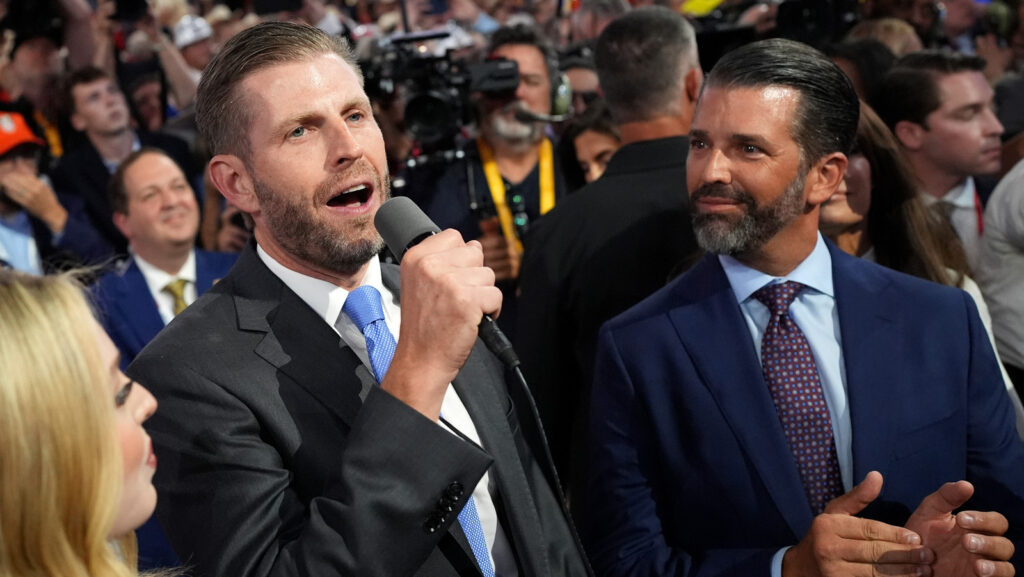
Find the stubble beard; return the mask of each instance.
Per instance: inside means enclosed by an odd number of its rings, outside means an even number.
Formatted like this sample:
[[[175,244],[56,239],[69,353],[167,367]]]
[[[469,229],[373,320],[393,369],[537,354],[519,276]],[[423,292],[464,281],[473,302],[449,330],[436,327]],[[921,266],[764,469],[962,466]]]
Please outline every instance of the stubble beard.
[[[691,196],[691,202],[705,196],[725,198],[740,202],[748,208],[737,222],[726,215],[711,213],[705,214],[692,213],[692,221],[697,242],[705,251],[716,254],[735,255],[757,250],[802,213],[805,205],[803,194],[805,175],[802,171],[780,196],[769,204],[759,206],[754,198],[747,192],[721,183],[711,183],[700,187]]]
[[[287,195],[277,193],[263,181],[254,177],[254,191],[261,205],[263,219],[278,244],[294,258],[316,268],[342,275],[352,275],[371,259],[377,256],[383,248],[384,244],[373,223],[373,215],[366,215],[348,220],[344,231],[336,231],[304,202],[296,202]],[[314,198],[317,206],[323,206],[328,198],[337,191],[337,179],[328,179],[316,188]],[[381,193],[383,202],[390,198],[390,178],[371,170],[375,189]],[[351,179],[351,172],[344,176]]]

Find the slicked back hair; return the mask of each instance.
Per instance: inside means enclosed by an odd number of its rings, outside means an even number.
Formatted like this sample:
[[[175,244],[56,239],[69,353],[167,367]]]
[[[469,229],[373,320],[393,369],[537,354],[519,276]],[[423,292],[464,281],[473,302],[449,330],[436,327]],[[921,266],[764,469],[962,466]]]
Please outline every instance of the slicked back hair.
[[[938,79],[943,76],[965,72],[983,72],[986,64],[985,60],[977,56],[929,50],[905,55],[896,61],[893,67],[882,80],[871,105],[891,131],[898,122],[905,120],[927,127],[926,118],[941,106],[941,100],[938,88]]]
[[[821,52],[805,44],[786,39],[772,39],[745,45],[728,53],[720,59],[705,80],[703,91],[709,87],[728,88],[758,88],[772,86],[786,87],[795,90],[801,98],[795,110],[791,134],[801,150],[805,170],[823,157],[834,152],[849,154],[855,140],[859,114],[859,101],[851,82],[842,70]]]
[[[321,55],[336,54],[352,67],[361,83],[363,77],[354,56],[343,39],[331,36],[312,26],[287,22],[266,22],[248,29],[231,38],[205,69],[199,84],[196,102],[196,123],[212,154],[231,154],[239,157],[248,164],[250,155],[248,133],[254,113],[240,88],[243,81],[253,73],[277,65],[309,60]]]
[[[609,24],[598,38],[595,49],[595,63],[605,101],[617,123],[644,121],[679,113],[685,75],[698,63],[695,33],[692,26],[679,14],[661,6],[649,6],[630,11]]]

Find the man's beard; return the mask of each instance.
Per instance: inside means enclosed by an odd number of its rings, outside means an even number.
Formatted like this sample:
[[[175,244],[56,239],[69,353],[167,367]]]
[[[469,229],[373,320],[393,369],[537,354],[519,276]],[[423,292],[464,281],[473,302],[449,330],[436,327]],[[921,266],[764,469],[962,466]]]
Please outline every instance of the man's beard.
[[[754,198],[747,192],[722,183],[712,183],[701,186],[690,197],[692,207],[701,197],[718,197],[740,202],[748,208],[737,222],[730,221],[729,215],[711,213],[705,214],[692,213],[692,220],[698,244],[706,251],[717,254],[735,255],[758,249],[801,214],[805,206],[803,195],[805,175],[803,170],[780,196],[768,204],[759,207]]]
[[[335,230],[309,206],[307,197],[299,198],[276,192],[265,183],[254,176],[254,191],[260,203],[263,218],[278,244],[292,256],[308,265],[342,275],[352,275],[382,250],[384,243],[374,226],[372,214],[348,220],[344,231]],[[380,175],[365,163],[365,167],[358,164],[343,175],[328,179],[318,185],[314,196],[315,206],[325,206],[328,199],[338,192],[342,179],[351,183],[353,171],[370,176],[375,190],[381,192],[383,202],[390,198],[390,183],[387,175]]]
[[[514,113],[517,109],[530,112],[525,103],[521,101],[515,101],[503,107],[492,112],[488,119],[489,131],[492,136],[500,140],[509,146],[531,146],[538,142],[543,135],[544,123],[525,123],[515,118]]]

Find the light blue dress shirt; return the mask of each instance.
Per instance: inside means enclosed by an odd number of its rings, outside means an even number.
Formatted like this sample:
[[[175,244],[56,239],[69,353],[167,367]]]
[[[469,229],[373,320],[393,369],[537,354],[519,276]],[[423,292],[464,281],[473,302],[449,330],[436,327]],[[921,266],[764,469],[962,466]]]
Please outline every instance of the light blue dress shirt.
[[[771,316],[770,309],[751,295],[764,286],[789,281],[795,281],[807,286],[796,298],[789,308],[791,317],[806,337],[816,364],[824,395],[829,410],[844,491],[849,491],[853,486],[852,453],[851,446],[852,434],[838,314],[833,283],[831,256],[820,233],[812,253],[790,273],[783,277],[775,277],[753,269],[728,256],[720,255],[719,259],[739,304],[760,361],[762,338]],[[779,577],[785,548],[779,551],[772,560],[772,577]]]
[[[42,266],[28,214],[23,210],[18,210],[8,217],[0,217],[0,258],[8,262],[11,267],[20,271],[38,275],[42,273]]]

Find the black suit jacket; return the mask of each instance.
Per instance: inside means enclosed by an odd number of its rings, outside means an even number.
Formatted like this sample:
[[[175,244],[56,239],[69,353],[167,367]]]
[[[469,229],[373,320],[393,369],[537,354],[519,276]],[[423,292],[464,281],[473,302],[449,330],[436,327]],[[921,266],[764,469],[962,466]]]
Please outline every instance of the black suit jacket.
[[[83,144],[65,154],[51,175],[55,190],[59,193],[76,196],[82,200],[88,219],[109,245],[119,254],[127,254],[127,241],[113,223],[108,188],[111,176],[98,152],[86,138]],[[138,132],[140,146],[157,148],[167,153],[181,168],[191,184],[195,187],[197,173],[187,145],[184,141],[176,137],[157,133]]]
[[[456,516],[486,469],[494,475],[497,491],[495,502],[523,576],[585,575],[590,573],[555,486],[537,421],[522,390],[505,384],[503,368],[479,341],[453,384],[478,428],[484,449],[455,436],[379,388],[370,372],[331,327],[266,268],[250,244],[231,273],[168,325],[127,370],[153,391],[161,406],[149,423],[160,464],[155,479],[160,495],[157,513],[176,552],[197,576],[255,577],[272,575],[447,576],[479,575]],[[397,290],[398,268],[384,265],[384,283]]]
[[[530,231],[520,274],[520,291],[516,347],[527,379],[534,394],[556,464],[563,479],[576,487],[585,446],[583,437],[584,409],[590,384],[598,330],[605,321],[622,312],[665,285],[674,271],[683,271],[698,250],[691,228],[684,168],[689,144],[684,136],[631,143],[617,150],[602,177],[562,201]]]

